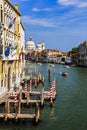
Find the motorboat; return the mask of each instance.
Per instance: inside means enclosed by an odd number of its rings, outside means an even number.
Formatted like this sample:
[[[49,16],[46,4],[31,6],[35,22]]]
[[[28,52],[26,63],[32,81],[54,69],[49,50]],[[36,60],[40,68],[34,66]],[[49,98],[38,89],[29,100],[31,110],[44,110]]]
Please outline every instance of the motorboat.
[[[51,68],[52,67],[56,66],[54,64],[50,64]]]
[[[38,65],[42,65],[42,63],[38,63]]]
[[[62,72],[62,76],[68,76],[68,73],[66,72]]]
[[[66,68],[70,68],[71,67],[67,65],[63,66]]]

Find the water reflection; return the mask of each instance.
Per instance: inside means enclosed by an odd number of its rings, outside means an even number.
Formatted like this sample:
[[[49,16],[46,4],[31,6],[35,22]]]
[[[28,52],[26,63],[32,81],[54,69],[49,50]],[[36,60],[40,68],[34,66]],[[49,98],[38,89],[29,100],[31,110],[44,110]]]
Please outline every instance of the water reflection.
[[[51,108],[50,109],[50,119],[54,120],[58,119],[57,118],[55,111],[55,108],[53,107]]]

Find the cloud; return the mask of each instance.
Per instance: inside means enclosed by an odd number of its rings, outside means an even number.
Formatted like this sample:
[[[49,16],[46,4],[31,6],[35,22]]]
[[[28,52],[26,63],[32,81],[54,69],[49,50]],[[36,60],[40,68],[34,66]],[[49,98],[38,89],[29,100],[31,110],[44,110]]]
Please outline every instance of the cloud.
[[[50,8],[44,8],[42,9],[34,8],[31,10],[37,12],[46,11],[50,11],[52,9]]]
[[[52,22],[50,19],[44,18],[40,19],[42,18],[34,18],[27,16],[22,16],[22,21],[27,24],[32,25],[36,25],[46,27],[55,27],[55,24],[53,23]]]
[[[14,3],[26,2],[30,0],[10,0]]]
[[[70,6],[70,5],[78,7],[87,7],[87,1],[85,0],[57,0],[57,3],[62,5],[65,6]]]
[[[30,0],[20,0],[24,2],[28,1]]]
[[[30,1],[28,0],[19,0],[22,1]]]

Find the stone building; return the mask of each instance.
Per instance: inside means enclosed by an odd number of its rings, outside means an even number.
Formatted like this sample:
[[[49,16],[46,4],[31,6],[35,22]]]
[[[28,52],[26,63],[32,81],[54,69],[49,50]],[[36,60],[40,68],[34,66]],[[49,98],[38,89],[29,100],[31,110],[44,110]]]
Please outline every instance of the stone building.
[[[87,41],[85,41],[79,45],[78,48],[78,57],[77,64],[80,66],[87,66]]]
[[[26,53],[30,53],[34,51],[40,52],[44,50],[45,50],[45,43],[41,42],[40,42],[36,45],[34,41],[33,42],[32,37],[30,37],[28,42],[26,44]]]
[[[30,37],[28,42],[26,44],[26,53],[28,53],[32,51],[35,51],[36,47],[34,41],[33,42],[32,37]]]
[[[36,51],[40,52],[41,51],[45,50],[45,43],[41,42],[39,42],[36,47]]]
[[[24,28],[21,24],[20,19],[21,15],[18,10],[18,5],[14,5],[8,0],[0,0],[0,98],[4,96],[6,93],[14,88],[14,85],[16,85],[19,89],[20,85],[20,78],[22,71],[21,69],[20,71],[20,65],[21,65],[23,61],[23,65],[24,64],[24,60],[23,56],[24,46]],[[20,59],[22,60],[19,60]]]

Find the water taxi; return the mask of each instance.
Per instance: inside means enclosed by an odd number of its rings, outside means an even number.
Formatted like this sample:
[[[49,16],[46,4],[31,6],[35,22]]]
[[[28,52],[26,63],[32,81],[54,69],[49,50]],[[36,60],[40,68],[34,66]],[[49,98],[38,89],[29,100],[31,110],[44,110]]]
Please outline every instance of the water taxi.
[[[62,72],[62,76],[68,76],[68,73],[66,72]]]
[[[70,68],[71,67],[67,65],[63,66],[66,68]]]
[[[50,64],[51,68],[52,67],[56,66],[54,64]]]

